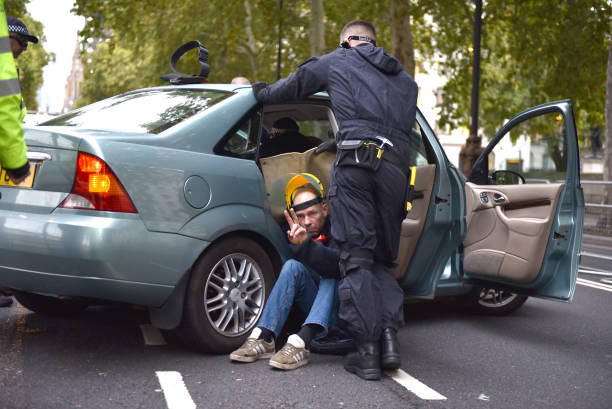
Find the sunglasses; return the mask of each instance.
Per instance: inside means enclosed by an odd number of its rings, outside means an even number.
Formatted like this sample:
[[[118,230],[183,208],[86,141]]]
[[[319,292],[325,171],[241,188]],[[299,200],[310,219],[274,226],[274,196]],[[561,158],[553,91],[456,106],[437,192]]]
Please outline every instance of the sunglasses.
[[[376,41],[368,37],[362,36],[357,36],[353,35],[347,37],[346,40],[339,44],[339,47],[346,48],[346,49],[351,48],[349,44],[350,39],[351,40],[355,40],[368,42],[375,46],[376,46]]]
[[[17,34],[13,35],[11,35],[10,38],[12,38],[16,40],[23,48],[27,48],[28,44],[28,40],[21,36]]]

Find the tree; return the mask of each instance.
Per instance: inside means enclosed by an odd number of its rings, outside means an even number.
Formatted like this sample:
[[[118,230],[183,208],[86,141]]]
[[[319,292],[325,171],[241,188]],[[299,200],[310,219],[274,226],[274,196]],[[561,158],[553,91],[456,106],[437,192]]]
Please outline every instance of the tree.
[[[39,43],[35,45],[30,43],[26,52],[22,53],[16,62],[19,72],[21,91],[26,107],[30,110],[36,110],[39,108],[36,98],[38,90],[43,81],[43,69],[49,62],[54,61],[55,55],[46,51],[42,45],[46,39],[44,35],[43,25],[39,21],[35,20],[27,13],[26,6],[29,1],[5,0],[5,9],[7,16],[12,16],[18,18],[24,22],[31,33],[39,38]]]
[[[449,79],[441,91],[442,100],[439,125],[455,128],[469,125],[474,0],[382,0],[378,2],[359,1],[344,3],[315,0],[283,0],[283,9],[279,10],[279,0],[243,0],[230,2],[218,0],[207,1],[187,0],[178,3],[160,0],[76,0],[75,12],[89,19],[82,33],[85,40],[109,39],[108,49],[95,50],[88,58],[105,52],[105,66],[96,66],[95,71],[110,71],[106,76],[95,76],[95,81],[113,82],[112,70],[131,72],[138,70],[138,75],[127,74],[130,82],[119,80],[121,91],[160,84],[159,75],[168,72],[168,59],[175,49],[188,40],[199,39],[210,49],[211,82],[227,82],[236,75],[246,76],[252,80],[272,82],[276,79],[279,12],[283,16],[281,77],[285,77],[311,55],[332,51],[337,45],[339,32],[346,22],[355,19],[370,19],[378,29],[377,42],[397,56],[408,71],[413,72],[423,59],[440,60],[441,74]],[[580,130],[596,123],[603,124],[605,67],[609,29],[610,7],[607,0],[488,0],[484,3],[483,20],[479,123],[482,134],[491,137],[503,122],[513,114],[534,105],[556,99],[571,98]],[[189,74],[200,72],[196,59],[187,54],[179,63],[179,70]],[[101,89],[114,92],[118,89],[115,85],[98,83]],[[84,84],[94,79],[86,70]],[[123,51],[114,57],[113,46]],[[319,45],[316,53],[312,47],[315,40]],[[324,33],[324,41],[313,35]],[[95,99],[111,95],[96,94]]]
[[[310,52],[311,56],[319,56],[324,53],[325,47],[325,29],[324,22],[325,16],[323,4],[323,0],[311,0],[311,14],[310,37]]]
[[[511,4],[500,0],[490,0],[485,3],[483,15],[481,106],[481,120],[480,127],[483,133],[490,137],[509,116],[528,107],[553,100],[571,98],[573,102],[579,129],[586,123],[602,122],[604,97],[602,84],[605,80],[605,60],[607,53],[606,40],[610,15],[610,7],[605,0],[527,0]],[[471,53],[471,0],[428,10],[433,15],[436,41],[434,48],[446,59],[442,72],[449,80],[444,90],[440,125],[465,126],[469,125],[469,87],[471,83],[470,57]],[[590,29],[584,30],[586,24]]]
[[[612,182],[612,40],[610,40],[607,65],[606,95],[605,116],[604,164],[603,181]],[[605,209],[602,213],[604,215],[599,222],[604,227],[609,229],[612,224],[612,211],[609,209]],[[612,185],[606,185],[604,188],[604,193],[602,196],[602,204],[612,204]]]
[[[414,77],[415,73],[415,55],[414,44],[411,26],[410,3],[406,0],[391,0],[390,5],[391,35],[391,49],[392,53],[400,62],[407,73]]]

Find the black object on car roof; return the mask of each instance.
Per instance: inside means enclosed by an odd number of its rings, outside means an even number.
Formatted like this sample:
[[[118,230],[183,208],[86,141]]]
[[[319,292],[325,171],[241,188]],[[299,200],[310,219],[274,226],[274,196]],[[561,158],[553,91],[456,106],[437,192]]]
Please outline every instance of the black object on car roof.
[[[160,77],[162,80],[170,82],[172,84],[199,84],[208,82],[208,76],[210,71],[210,67],[208,63],[208,58],[209,54],[207,48],[198,41],[194,40],[181,45],[173,54],[170,59],[170,67],[173,72]],[[198,48],[198,61],[202,67],[200,73],[197,75],[190,75],[179,72],[176,69],[176,65],[179,59],[186,53],[194,48]]]

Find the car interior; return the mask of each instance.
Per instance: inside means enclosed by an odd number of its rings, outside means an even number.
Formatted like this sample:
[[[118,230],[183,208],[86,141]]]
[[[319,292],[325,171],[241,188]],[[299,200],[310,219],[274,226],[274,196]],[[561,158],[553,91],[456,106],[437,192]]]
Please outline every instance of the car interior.
[[[403,278],[419,240],[425,223],[436,172],[435,161],[416,122],[410,138],[411,148],[410,166],[416,166],[416,175],[412,208],[402,223],[400,243],[396,266],[391,273],[399,280]],[[316,155],[313,148],[303,153],[291,152],[264,158],[260,158],[259,162],[265,181],[270,200],[271,212],[276,221],[281,225],[285,222],[283,211],[285,207],[284,198],[284,187],[293,174],[304,172],[312,173],[320,179],[327,193],[329,186],[329,178],[332,164],[336,153],[326,152]],[[311,104],[290,104],[265,106],[263,116],[263,128],[271,129],[271,125],[276,119],[288,116],[296,120],[300,125],[300,129],[303,134],[318,137],[321,141],[333,139],[338,126],[331,110],[326,104],[309,103]]]

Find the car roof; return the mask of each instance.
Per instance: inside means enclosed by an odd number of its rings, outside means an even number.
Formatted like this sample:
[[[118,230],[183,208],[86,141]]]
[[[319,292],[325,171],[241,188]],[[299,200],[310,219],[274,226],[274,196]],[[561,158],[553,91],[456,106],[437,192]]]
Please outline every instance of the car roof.
[[[179,88],[192,89],[215,90],[229,92],[235,92],[239,90],[249,90],[253,87],[250,85],[235,84],[221,83],[208,83],[204,84],[191,84],[169,85],[165,85],[145,88],[128,91],[128,92],[132,92],[145,90],[152,89],[174,89]],[[318,97],[328,98],[329,96],[327,92],[318,92],[312,95]]]

